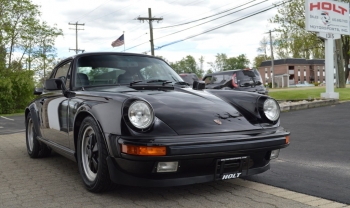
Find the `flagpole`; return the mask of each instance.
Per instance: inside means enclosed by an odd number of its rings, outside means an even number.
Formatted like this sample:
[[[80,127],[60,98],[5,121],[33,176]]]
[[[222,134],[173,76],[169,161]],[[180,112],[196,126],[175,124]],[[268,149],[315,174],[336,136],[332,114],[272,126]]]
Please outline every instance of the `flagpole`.
[[[126,43],[125,39],[125,35],[124,38],[124,53],[125,51],[125,41]],[[124,36],[124,32],[123,30],[123,34]]]

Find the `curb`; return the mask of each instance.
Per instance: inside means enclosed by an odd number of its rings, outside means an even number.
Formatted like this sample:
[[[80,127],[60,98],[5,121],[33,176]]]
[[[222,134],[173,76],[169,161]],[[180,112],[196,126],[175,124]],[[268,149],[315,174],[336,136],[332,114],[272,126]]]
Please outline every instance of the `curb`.
[[[300,110],[304,109],[320,107],[324,106],[328,106],[332,105],[339,104],[339,99],[328,99],[326,100],[319,100],[311,102],[308,102],[306,101],[302,103],[298,102],[297,103],[289,102],[289,104],[281,103],[279,103],[281,111],[284,112],[289,111]]]

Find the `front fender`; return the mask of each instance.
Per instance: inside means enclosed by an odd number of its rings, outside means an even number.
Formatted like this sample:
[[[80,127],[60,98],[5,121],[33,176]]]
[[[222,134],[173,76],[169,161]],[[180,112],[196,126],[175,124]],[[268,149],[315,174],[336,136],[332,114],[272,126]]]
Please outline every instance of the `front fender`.
[[[30,112],[33,122],[34,128],[34,132],[35,130],[36,135],[42,137],[42,134],[40,130],[40,122],[39,113],[36,105],[34,104],[36,103],[33,103],[28,106],[30,107],[27,107],[26,111],[28,110]],[[27,126],[27,116],[26,114],[25,123]]]

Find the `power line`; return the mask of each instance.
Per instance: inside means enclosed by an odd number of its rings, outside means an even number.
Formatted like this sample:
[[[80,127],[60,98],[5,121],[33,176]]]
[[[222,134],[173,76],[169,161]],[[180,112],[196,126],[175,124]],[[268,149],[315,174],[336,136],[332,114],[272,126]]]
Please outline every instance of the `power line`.
[[[205,0],[196,0],[194,1],[193,1],[187,4],[181,6],[187,6],[194,3],[199,3],[198,1],[202,2],[203,1]],[[130,31],[133,32],[135,29],[143,27],[141,28],[145,28],[145,26],[137,26],[132,28],[128,31]],[[166,13],[162,13],[158,16],[165,16],[163,15],[167,14],[171,12],[164,12]],[[175,0],[168,3],[169,4],[170,4],[176,1],[177,1],[179,0]]]
[[[289,2],[293,0],[289,0],[284,2],[282,1],[279,3],[265,8],[257,11],[254,13],[252,13],[243,17],[227,23],[225,23],[217,27],[216,27],[195,35],[189,36],[187,38],[180,40],[175,41],[158,47],[154,49],[156,50],[170,45],[184,41],[188,39],[196,37],[203,34],[208,33],[215,30],[219,29],[226,26],[240,21],[256,15],[267,11],[271,9],[275,8],[281,5]],[[144,42],[127,49],[125,50],[129,50],[137,47],[144,44],[148,43],[149,42]],[[168,36],[171,35],[170,33]],[[158,37],[157,39],[159,39]]]
[[[169,34],[158,38],[154,38],[156,39],[154,40],[159,39],[169,36],[182,32],[186,30],[193,29],[191,28],[197,27],[199,26],[213,21],[224,17],[232,14],[235,13],[239,12],[257,5],[267,1],[269,0],[265,0],[261,2],[259,2],[248,7],[243,8],[239,10],[237,10],[228,14],[221,16],[205,22],[195,25],[194,26],[183,29]]]
[[[188,22],[175,25],[162,27],[156,28],[152,28],[155,29],[163,29],[173,27],[184,25],[199,21],[210,18],[211,17],[219,15],[227,12],[241,7],[251,3],[255,1],[256,1],[258,0],[253,0],[251,1],[246,3],[230,9],[220,12],[216,14],[212,15],[202,18]]]
[[[184,5],[180,5],[183,6],[190,6],[188,5],[194,4],[191,6],[196,5],[193,3],[197,2],[195,3],[199,3],[204,1],[206,0],[196,0],[194,1]],[[160,16],[165,16],[163,15],[168,14],[171,12],[167,12],[165,13],[161,13]],[[175,1],[171,2],[172,3]]]
[[[133,39],[129,40],[130,41],[136,40],[137,39],[147,34],[147,32]]]
[[[226,26],[240,21],[256,15],[267,11],[271,9],[275,8],[281,5],[289,2],[293,0],[287,0],[289,1],[281,2],[272,6],[266,7],[263,9],[256,12],[243,17],[235,20],[213,28],[203,32],[195,35],[189,36],[187,38],[180,40],[172,42],[156,48],[155,50],[157,50],[170,45],[187,40],[191,38],[193,38],[203,34],[208,33],[215,30],[219,29]]]
[[[100,7],[108,1],[111,1],[109,0],[108,0],[104,2],[98,6],[86,13],[79,17],[77,21],[78,23],[80,21],[82,17],[86,16],[86,15],[91,13]]]
[[[127,6],[126,7],[122,7],[119,9],[105,15],[101,16],[97,18],[95,18],[91,21],[90,20],[90,24],[92,22],[95,22],[97,20],[110,15],[117,12],[121,10],[124,10],[129,7],[133,4],[135,4],[133,3],[135,2],[131,3]]]
[[[144,44],[149,43],[149,41],[145,42],[144,42],[135,46],[125,49],[125,51],[132,49]]]

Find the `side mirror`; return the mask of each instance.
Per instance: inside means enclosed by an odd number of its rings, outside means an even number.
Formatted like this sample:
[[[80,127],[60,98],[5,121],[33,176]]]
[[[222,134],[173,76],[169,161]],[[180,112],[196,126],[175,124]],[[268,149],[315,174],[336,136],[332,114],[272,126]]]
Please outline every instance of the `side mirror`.
[[[43,88],[35,88],[33,94],[36,95],[41,95],[43,91]]]
[[[76,93],[74,92],[72,92],[67,89],[66,88],[65,84],[64,84],[62,79],[49,79],[45,81],[44,88],[47,90],[62,90],[62,92],[64,95],[64,96],[68,98],[75,97]]]
[[[47,90],[60,90],[62,89],[61,85],[62,87],[63,83],[61,79],[47,79],[46,81],[45,79],[44,88]]]
[[[193,89],[197,90],[201,90],[205,89],[205,82],[203,81],[194,81],[193,84]]]

